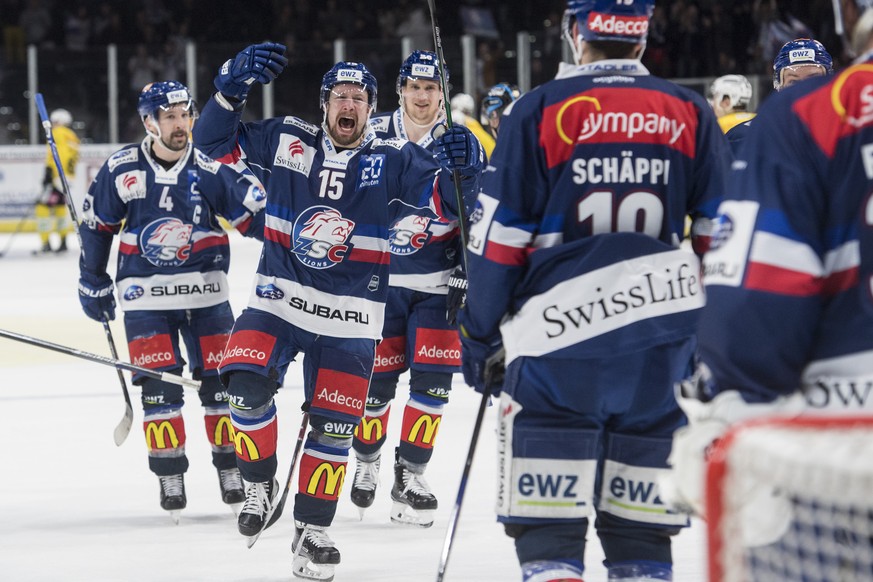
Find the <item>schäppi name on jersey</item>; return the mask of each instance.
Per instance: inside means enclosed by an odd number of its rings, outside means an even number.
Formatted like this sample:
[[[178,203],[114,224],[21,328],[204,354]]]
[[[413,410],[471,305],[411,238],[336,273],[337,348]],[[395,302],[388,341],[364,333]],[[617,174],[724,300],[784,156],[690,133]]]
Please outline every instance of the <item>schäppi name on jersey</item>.
[[[362,312],[351,310],[343,310],[332,308],[328,306],[316,304],[311,304],[302,298],[294,297],[288,300],[288,305],[293,308],[315,316],[327,319],[359,323],[365,325],[369,325],[369,315]]]

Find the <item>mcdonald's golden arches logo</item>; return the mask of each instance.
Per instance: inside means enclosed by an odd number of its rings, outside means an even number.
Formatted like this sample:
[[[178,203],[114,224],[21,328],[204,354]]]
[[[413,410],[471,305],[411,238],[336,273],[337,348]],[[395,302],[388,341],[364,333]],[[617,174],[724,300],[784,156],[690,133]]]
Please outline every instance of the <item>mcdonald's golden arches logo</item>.
[[[427,445],[432,445],[436,437],[441,420],[441,415],[435,418],[426,414],[422,414],[414,423],[410,429],[408,436],[408,441],[414,443],[419,441],[419,433],[421,432],[420,442]]]
[[[177,448],[180,443],[179,438],[173,426],[169,420],[164,420],[160,421],[150,421],[146,423],[145,432],[148,451],[172,448]]]
[[[261,457],[259,450],[257,446],[249,435],[241,431],[233,431],[236,454],[243,459],[250,461],[258,461]]]
[[[335,465],[329,462],[322,462],[314,470],[309,480],[306,491],[310,495],[322,498],[338,498],[341,492],[345,476],[346,466],[344,463]]]
[[[382,417],[368,417],[364,416],[358,425],[355,430],[355,436],[367,443],[374,443],[383,438],[384,432]]]

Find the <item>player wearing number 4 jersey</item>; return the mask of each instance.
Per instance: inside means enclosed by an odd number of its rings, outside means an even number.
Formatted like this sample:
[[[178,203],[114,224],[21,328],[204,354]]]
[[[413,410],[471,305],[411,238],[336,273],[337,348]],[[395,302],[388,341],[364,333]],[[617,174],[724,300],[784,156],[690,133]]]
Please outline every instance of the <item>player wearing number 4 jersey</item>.
[[[456,193],[441,169],[475,175],[482,166],[478,144],[466,128],[451,129],[434,141],[435,155],[403,139],[378,139],[368,122],[377,100],[376,80],[362,63],[339,62],[323,76],[319,101],[325,117],[320,127],[289,116],[242,124],[240,117],[252,82],[269,83],[285,66],[284,45],[266,43],[249,47],[222,66],[214,82],[219,91],[205,106],[201,122],[195,129],[195,143],[223,161],[232,163],[245,157],[255,173],[263,176],[268,192],[265,243],[249,305],[236,322],[220,369],[231,398],[231,415],[237,435],[238,464],[247,484],[247,500],[237,524],[242,535],[254,536],[275,520],[278,485],[276,478],[277,413],[273,398],[292,360],[303,353],[304,389],[311,429],[303,446],[294,507],[296,530],[292,568],[296,577],[331,581],[341,556],[325,530],[333,521],[344,480],[354,429],[362,419],[388,292],[389,226],[408,214],[424,214],[432,219],[452,220],[457,216]],[[474,189],[476,178],[466,181]]]
[[[230,258],[229,238],[217,219],[222,216],[243,233],[262,239],[265,195],[261,185],[206,157],[192,146],[188,137],[197,112],[186,87],[177,81],[149,83],[140,94],[138,110],[148,135],[141,144],[128,145],[110,156],[90,186],[82,211],[79,296],[86,314],[97,321],[115,318],[114,284],[106,269],[114,236],[119,236],[116,282],[132,362],[144,367],[179,374],[186,363],[180,351],[180,336],[184,339],[190,371],[201,383],[199,398],[205,410],[205,424],[225,503],[237,505],[245,498],[236,462],[226,394],[218,378],[218,366],[233,323],[226,276]],[[149,467],[160,479],[162,508],[175,514],[187,505],[183,477],[188,468],[185,426],[182,411],[184,396],[180,386],[134,374],[133,383],[141,385]]]
[[[460,313],[465,381],[481,390],[485,387],[486,362],[504,346],[506,367],[498,413],[498,518],[514,541],[525,581],[582,580],[586,532],[592,519],[603,547],[610,580],[671,580],[671,537],[687,524],[687,516],[673,511],[660,500],[656,477],[666,471],[673,431],[685,421],[673,395],[673,386],[692,366],[697,315],[704,302],[697,256],[679,247],[687,215],[695,219],[694,233],[701,233],[722,197],[730,153],[710,106],[700,95],[649,74],[639,61],[653,1],[570,0],[564,26],[579,64],[562,68],[557,78],[521,96],[504,112],[500,132],[471,220],[468,254],[470,280],[466,307]],[[502,387],[491,382],[492,394]]]

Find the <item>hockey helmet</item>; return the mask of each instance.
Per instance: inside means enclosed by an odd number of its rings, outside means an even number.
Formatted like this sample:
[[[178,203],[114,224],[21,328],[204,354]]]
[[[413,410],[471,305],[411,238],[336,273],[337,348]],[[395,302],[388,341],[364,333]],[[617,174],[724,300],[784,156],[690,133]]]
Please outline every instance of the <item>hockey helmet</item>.
[[[487,124],[492,115],[501,116],[506,107],[520,97],[520,91],[517,86],[506,83],[499,83],[492,87],[482,101],[480,115],[483,124]]]
[[[52,111],[50,115],[50,122],[54,125],[59,125],[68,127],[72,126],[73,118],[69,111],[65,109],[60,108]]]
[[[428,80],[433,81],[439,84],[441,81],[441,69],[439,60],[436,54],[430,51],[415,50],[402,62],[396,84],[396,90],[399,95],[403,87],[408,79],[423,80]],[[449,79],[449,72],[448,67],[444,65],[445,74],[447,84]]]
[[[586,41],[618,41],[634,43],[645,42],[648,31],[649,21],[654,9],[654,0],[623,0],[619,3],[615,0],[568,0],[564,21],[564,35],[572,38],[569,32],[572,27],[572,18],[576,19],[580,36]]]
[[[712,104],[720,104],[725,97],[729,100],[728,110],[747,110],[751,101],[753,92],[752,86],[746,77],[741,75],[732,74],[730,75],[725,75],[714,80],[709,89],[709,99]]]
[[[452,110],[456,110],[468,115],[473,115],[475,108],[475,103],[473,97],[466,93],[459,93],[452,97],[450,103]]]
[[[360,85],[368,94],[368,103],[371,111],[375,110],[377,99],[377,80],[362,63],[339,61],[323,77],[320,93],[320,106],[324,111],[332,88],[338,84],[349,83]]]
[[[177,81],[165,81],[151,83],[145,86],[140,94],[138,102],[138,113],[144,119],[149,116],[157,119],[155,114],[158,109],[166,111],[175,106],[180,105],[186,110],[191,112],[193,117],[195,112],[193,101],[186,86]]]
[[[813,39],[801,38],[785,43],[777,54],[773,64],[773,85],[775,89],[780,90],[783,84],[782,73],[787,67],[805,67],[809,66],[820,67],[823,75],[833,74],[833,60],[831,56],[820,42]]]

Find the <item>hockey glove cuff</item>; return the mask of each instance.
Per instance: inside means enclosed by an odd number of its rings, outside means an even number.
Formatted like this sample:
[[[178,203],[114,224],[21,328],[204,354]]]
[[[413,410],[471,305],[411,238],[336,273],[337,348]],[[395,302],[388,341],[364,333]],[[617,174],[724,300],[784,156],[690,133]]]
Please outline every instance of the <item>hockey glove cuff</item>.
[[[499,338],[490,342],[484,342],[467,337],[462,326],[461,331],[462,355],[462,370],[465,382],[478,392],[484,393],[487,385],[490,396],[498,396],[502,391],[505,372],[505,353],[503,349],[502,342]]]
[[[228,97],[242,101],[246,99],[252,85],[256,82],[264,84],[268,84],[280,74],[289,61],[284,55],[286,48],[283,44],[267,42],[259,44],[251,45],[223,64],[214,80],[214,85],[219,92]]]
[[[447,309],[447,321],[450,325],[454,326],[458,325],[458,312],[465,305],[468,282],[466,273],[462,265],[458,265],[450,276],[448,280]]]
[[[93,320],[101,322],[114,320],[116,303],[114,296],[114,287],[111,278],[107,275],[98,276],[91,274],[83,273],[80,278],[78,287],[80,303],[86,315]]]

